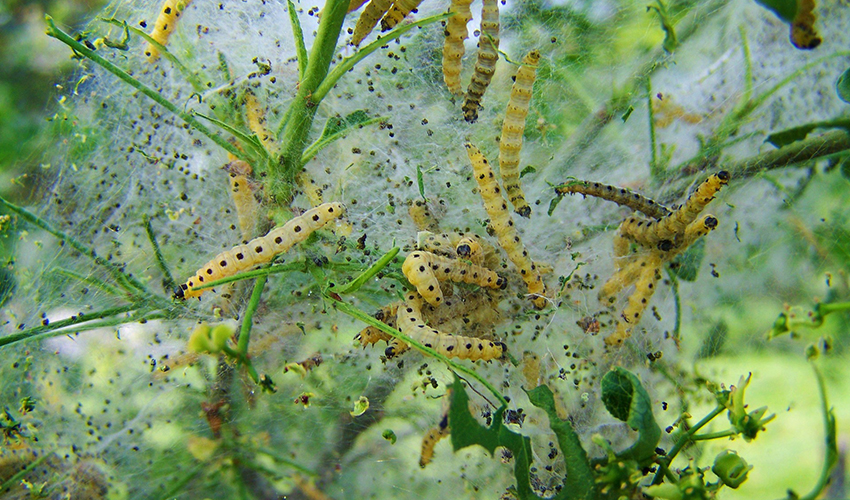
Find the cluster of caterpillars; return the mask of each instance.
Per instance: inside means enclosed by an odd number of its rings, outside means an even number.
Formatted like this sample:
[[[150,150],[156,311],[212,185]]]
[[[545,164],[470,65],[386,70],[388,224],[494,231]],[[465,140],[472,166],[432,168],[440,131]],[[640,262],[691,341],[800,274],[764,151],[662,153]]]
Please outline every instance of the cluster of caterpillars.
[[[609,200],[642,213],[647,217],[632,215],[621,223],[614,238],[615,273],[603,286],[599,294],[600,301],[612,303],[616,294],[634,283],[635,289],[619,319],[616,331],[604,339],[607,345],[620,345],[631,336],[631,332],[639,322],[654,292],[659,279],[662,266],[687,249],[697,240],[717,228],[718,220],[712,215],[699,216],[721,188],[728,183],[730,176],[727,171],[720,171],[707,179],[693,192],[682,206],[672,210],[649,199],[625,189],[598,183],[575,180],[556,187],[556,192],[560,195],[577,193]],[[638,249],[632,253],[633,246]]]

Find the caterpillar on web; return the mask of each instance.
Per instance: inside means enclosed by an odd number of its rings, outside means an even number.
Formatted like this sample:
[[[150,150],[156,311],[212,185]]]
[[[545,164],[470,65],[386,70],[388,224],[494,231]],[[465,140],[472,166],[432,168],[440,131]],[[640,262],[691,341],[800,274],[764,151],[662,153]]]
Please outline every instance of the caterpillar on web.
[[[377,328],[372,326],[368,326],[360,331],[355,337],[363,347],[374,344],[380,341],[385,341],[389,343],[393,340],[393,337]],[[396,328],[396,322],[397,310],[401,303],[400,301],[396,301],[378,310],[373,316],[380,321],[392,328]]]
[[[159,16],[157,18],[154,29],[150,36],[155,41],[162,45],[167,45],[168,40],[184,10],[192,0],[165,0],[162,5]],[[153,64],[159,57],[159,50],[152,44],[148,43],[145,52],[149,62]]]
[[[269,153],[275,154],[279,149],[274,136],[268,128],[264,109],[259,102],[252,90],[248,88],[244,95],[244,99],[246,118],[249,128],[257,137]]]
[[[436,234],[428,231],[420,231],[417,235],[417,249],[426,251],[452,258],[461,258],[470,261],[474,264],[493,269],[498,267],[500,263],[500,258],[495,248],[490,244],[472,233],[452,232]]]
[[[439,232],[439,224],[430,209],[429,209],[427,201],[418,199],[413,201],[408,208],[408,213],[419,231]]]
[[[523,279],[527,285],[535,307],[541,309],[546,306],[545,289],[540,273],[521,241],[492,169],[487,160],[477,147],[467,142],[465,146],[474,170],[474,175],[479,187],[480,194],[483,200],[485,209],[490,217],[490,224],[497,236],[500,244],[514,265],[518,268]]]
[[[633,328],[639,323],[643,313],[647,307],[648,303],[655,291],[655,286],[660,278],[660,269],[661,261],[655,253],[650,253],[638,276],[635,290],[629,298],[628,303],[621,315],[616,332],[605,338],[605,344],[610,345],[620,345],[630,336]]]
[[[395,0],[390,8],[381,20],[381,31],[384,32],[392,29],[400,22],[411,12],[415,10],[423,0]]]
[[[292,219],[282,226],[271,230],[267,235],[257,238],[219,254],[202,267],[185,283],[177,287],[174,293],[177,298],[184,299],[201,296],[207,289],[197,290],[193,287],[234,275],[271,261],[276,256],[287,251],[295,244],[303,241],[311,234],[331,221],[343,215],[345,208],[341,203],[333,202],[324,204],[309,210],[302,215]]]
[[[385,15],[392,4],[392,0],[371,0],[366,6],[359,17],[354,29],[351,42],[352,45],[358,46],[367,35],[374,29],[381,17]]]
[[[524,132],[540,55],[537,50],[532,50],[524,58],[521,66],[517,72],[506,111],[499,143],[499,157],[500,173],[506,194],[518,214],[526,218],[530,218],[531,208],[526,201],[520,182],[520,175],[519,166]]]
[[[258,211],[259,204],[254,196],[254,189],[252,181],[249,178],[252,172],[251,166],[247,163],[237,159],[229,153],[230,162],[224,167],[230,176],[231,196],[236,211],[241,234],[245,241],[249,240],[255,235],[257,223],[256,215]]]
[[[464,40],[468,37],[467,25],[472,18],[470,8],[471,0],[452,0],[449,10],[453,15],[447,19],[444,33],[445,37],[442,60],[442,65],[444,80],[449,91],[453,94],[460,95],[462,91],[460,76],[462,69],[462,59],[465,52]]]
[[[477,238],[470,235],[468,235],[461,238],[457,243],[455,249],[456,253],[459,258],[467,260],[477,265],[482,265],[484,252],[482,246]]]
[[[591,196],[614,202],[620,205],[642,213],[654,219],[660,219],[670,214],[670,209],[648,198],[624,188],[607,185],[601,183],[577,180],[572,180],[555,188],[556,193],[560,195],[581,193],[584,197]]]
[[[467,89],[467,93],[462,108],[465,120],[470,123],[477,121],[480,103],[495,71],[496,63],[498,59],[499,35],[500,30],[498,0],[483,0],[482,11],[482,16],[478,47],[478,54],[471,81]]]
[[[422,439],[421,450],[419,464],[420,468],[424,468],[433,460],[434,449],[436,445],[440,440],[449,435],[450,432],[448,420],[448,412],[445,412],[442,417],[440,422],[437,427],[429,430]]]
[[[404,304],[398,309],[397,322],[400,331],[415,340],[447,357],[474,360],[490,360],[500,358],[507,349],[505,343],[472,337],[447,334],[427,326],[422,316],[422,296],[415,292],[408,292],[405,296]],[[391,345],[386,351],[387,358],[397,354]]]
[[[417,251],[408,255],[402,266],[402,272],[411,284],[415,287],[428,303],[437,306],[443,302],[443,293],[438,282],[447,280],[478,285],[484,287],[505,289],[507,281],[491,270],[459,260],[441,256],[428,252]]]

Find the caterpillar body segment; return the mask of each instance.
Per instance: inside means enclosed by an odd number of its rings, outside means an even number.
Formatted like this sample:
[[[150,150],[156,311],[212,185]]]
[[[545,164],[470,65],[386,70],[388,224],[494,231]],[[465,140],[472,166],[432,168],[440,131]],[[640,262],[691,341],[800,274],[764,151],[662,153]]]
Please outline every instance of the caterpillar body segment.
[[[483,154],[472,144],[466,143],[466,149],[474,170],[474,175],[487,212],[491,220],[490,224],[497,236],[500,244],[507,254],[512,263],[517,267],[528,288],[533,303],[536,308],[541,309],[546,306],[545,289],[539,270],[529,256],[527,251],[522,243],[492,169]]]
[[[463,258],[470,261],[474,264],[494,269],[500,265],[501,259],[495,247],[473,233],[451,232],[437,234],[427,231],[420,231],[417,235],[417,248],[426,251],[453,258]],[[465,257],[461,254],[467,251],[463,246],[469,246],[470,257]],[[481,258],[476,257],[476,246],[480,248]]]
[[[444,300],[443,292],[440,288],[439,281],[452,281],[478,285],[484,287],[505,289],[507,281],[491,270],[456,259],[451,259],[428,252],[417,251],[408,255],[402,266],[402,272],[411,284],[415,286],[429,304],[436,306],[440,305]]]
[[[655,291],[655,287],[660,277],[661,260],[656,253],[650,253],[638,276],[634,293],[629,297],[627,306],[622,313],[615,332],[604,339],[607,345],[619,345],[629,338],[634,327],[639,323],[643,313],[647,307],[648,303]]]
[[[816,4],[815,0],[797,0],[797,13],[791,24],[791,33],[790,38],[792,43],[797,49],[806,50],[810,50],[819,46],[822,40],[817,31],[815,24],[816,19],[815,10]]]
[[[252,168],[248,163],[234,158],[225,166],[225,170],[229,173],[231,190],[231,197],[236,211],[241,234],[245,242],[255,236],[257,227],[257,220],[256,215],[259,210],[259,205],[254,195],[254,189],[252,181],[249,178],[252,172]]]
[[[427,201],[416,199],[408,208],[408,213],[419,231],[439,232],[440,231],[438,222],[429,208]]]
[[[512,87],[510,99],[506,109],[499,146],[499,162],[502,181],[509,200],[519,215],[530,218],[531,208],[526,201],[520,182],[520,154],[523,143],[523,136],[535,79],[540,56],[538,50],[531,50],[523,60],[523,64],[519,69]]]
[[[359,9],[362,5],[366,3],[367,0],[350,0],[347,12],[350,13]]]
[[[448,413],[445,413],[437,427],[429,430],[422,439],[421,450],[419,464],[420,468],[424,468],[432,461],[435,447],[439,441],[450,434],[450,431],[448,421]]]
[[[555,192],[560,195],[571,194],[581,194],[586,197],[591,196],[611,201],[644,214],[651,218],[658,219],[668,216],[671,212],[668,208],[648,198],[627,189],[603,184],[596,182],[592,182],[575,180],[556,187]]]
[[[155,23],[154,29],[150,36],[154,40],[162,45],[167,45],[168,39],[175,29],[178,21],[184,10],[192,0],[165,0],[162,5],[160,12]],[[147,56],[150,63],[154,63],[159,57],[159,50],[152,44],[148,43],[145,50],[145,55]]]
[[[483,0],[481,26],[478,47],[478,54],[471,81],[467,89],[465,100],[462,107],[465,120],[470,123],[474,123],[477,119],[481,101],[495,71],[498,55],[500,30],[498,0]]]
[[[388,343],[392,342],[394,338],[388,334],[377,328],[372,326],[368,326],[362,330],[355,336],[355,340],[358,340],[363,347],[374,344],[382,340]],[[398,308],[402,302],[398,301],[381,308],[374,315],[375,318],[392,328],[396,328],[396,318]]]
[[[265,110],[252,91],[249,89],[245,92],[244,99],[246,120],[250,129],[257,137],[268,152],[275,155],[279,148],[274,136],[269,129],[265,114]]]
[[[720,171],[706,179],[688,198],[682,206],[655,224],[647,225],[646,230],[650,232],[659,240],[673,240],[676,235],[682,235],[687,225],[695,221],[697,217],[714,198],[715,194],[728,183],[730,176],[727,171]]]
[[[381,31],[384,32],[392,29],[400,22],[411,12],[415,10],[423,0],[395,0],[390,8],[381,20]]]
[[[447,19],[446,23],[442,65],[444,80],[448,89],[452,94],[460,95],[462,91],[460,77],[462,69],[462,59],[465,52],[464,40],[468,38],[468,31],[467,26],[472,17],[470,8],[471,0],[452,0],[449,10],[453,15]]]
[[[354,29],[351,42],[352,45],[358,46],[367,35],[372,31],[379,21],[387,12],[392,4],[392,0],[371,0],[366,6],[359,17]]]
[[[418,293],[410,292],[406,294],[404,304],[398,309],[397,322],[400,331],[415,340],[447,357],[474,360],[490,360],[500,358],[507,348],[504,343],[489,340],[443,333],[426,325],[421,312],[422,298]],[[394,356],[393,346],[389,346],[386,352],[388,357]]]
[[[649,254],[635,254],[624,258],[619,264],[619,269],[605,283],[602,287],[598,295],[600,301],[605,302],[613,300],[613,296],[632,284],[636,281],[645,267],[650,264],[651,259]]]
[[[198,270],[196,274],[175,290],[175,297],[183,299],[201,296],[207,289],[195,290],[194,287],[233,275],[271,261],[276,256],[289,250],[294,244],[304,241],[311,233],[344,214],[345,208],[341,203],[334,202],[324,204],[309,210],[302,215],[292,219],[282,226],[274,229],[264,236],[257,238],[219,254]]]

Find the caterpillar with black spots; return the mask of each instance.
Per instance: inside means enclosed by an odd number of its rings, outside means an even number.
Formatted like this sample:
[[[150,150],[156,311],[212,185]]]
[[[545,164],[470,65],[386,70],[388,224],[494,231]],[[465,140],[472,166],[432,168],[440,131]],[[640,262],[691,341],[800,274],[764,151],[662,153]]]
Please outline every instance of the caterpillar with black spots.
[[[482,265],[484,256],[484,251],[480,242],[475,236],[465,235],[457,243],[455,247],[455,251],[458,257],[469,261],[476,265]]]
[[[359,17],[354,29],[351,42],[352,45],[358,46],[367,35],[372,31],[379,21],[387,12],[392,4],[392,0],[371,0],[366,6]]]
[[[499,242],[513,264],[518,268],[523,279],[527,285],[534,305],[537,309],[542,309],[546,306],[545,289],[540,273],[536,265],[531,259],[519,236],[492,169],[487,160],[477,147],[467,142],[465,145],[484,204],[485,209],[490,218],[490,224],[497,236]]]
[[[400,22],[411,12],[416,10],[416,9],[423,0],[395,0],[392,6],[381,20],[381,31],[384,32],[392,29]]]
[[[405,296],[404,304],[398,308],[397,323],[400,331],[411,338],[447,357],[452,358],[468,359],[473,361],[499,359],[507,349],[506,345],[501,342],[444,333],[427,326],[421,312],[423,298],[418,292],[408,292]],[[397,352],[392,344],[385,352],[386,356],[391,359]]]
[[[248,89],[245,93],[243,98],[245,107],[246,118],[249,128],[257,137],[268,152],[275,155],[279,148],[274,136],[267,126],[267,120],[265,116],[265,110],[252,90]]]
[[[408,208],[408,213],[419,231],[439,232],[439,224],[430,209],[427,201],[418,199],[413,201]]]
[[[505,114],[499,145],[499,157],[500,173],[506,194],[516,213],[526,218],[530,218],[531,208],[525,199],[520,182],[520,154],[523,143],[523,136],[533,91],[533,86],[540,57],[538,50],[532,50],[524,58],[521,66],[517,72]]]
[[[197,287],[209,282],[221,279],[269,262],[278,255],[287,251],[294,245],[303,241],[311,235],[314,231],[323,227],[329,222],[344,215],[345,207],[340,203],[334,202],[320,205],[309,210],[302,215],[292,219],[282,226],[271,230],[267,235],[257,238],[219,254],[202,267],[185,283],[177,287],[174,293],[177,298],[184,299],[201,296],[207,289],[198,290]]]
[[[499,55],[498,51],[500,40],[500,26],[498,0],[483,0],[481,25],[479,38],[477,59],[475,64],[473,73],[462,108],[465,120],[470,123],[474,123],[477,119],[481,101],[486,90],[490,83],[494,73]]]
[[[462,89],[460,77],[462,69],[462,61],[465,51],[464,41],[468,38],[468,31],[467,26],[472,17],[470,8],[471,0],[452,0],[449,10],[453,15],[447,19],[444,33],[445,37],[442,59],[442,65],[444,80],[449,91],[453,94],[458,95],[462,93]]]
[[[175,29],[178,21],[186,7],[187,7],[192,0],[165,0],[162,5],[160,12],[155,23],[154,29],[150,36],[155,41],[163,46],[167,45],[168,39]],[[145,52],[149,62],[153,64],[159,57],[159,50],[152,44],[148,42]]]
[[[619,345],[629,338],[634,327],[639,323],[643,313],[646,309],[649,301],[655,292],[655,286],[660,278],[661,259],[654,252],[648,255],[646,261],[640,269],[637,279],[635,290],[629,297],[627,306],[622,313],[615,332],[604,339],[608,345]]]
[[[234,204],[242,237],[246,241],[255,236],[257,222],[256,215],[258,212],[258,204],[254,194],[254,185],[249,177],[252,173],[252,167],[247,163],[237,159],[232,154],[228,154],[230,161],[225,167],[230,177],[231,193],[231,198]]]
[[[420,468],[424,468],[432,461],[435,447],[438,442],[450,434],[448,419],[448,414],[446,411],[443,415],[440,422],[437,427],[429,430],[422,439],[421,450],[419,464]]]
[[[573,180],[556,187],[555,190],[558,195],[573,194],[580,194],[586,197],[591,196],[613,202],[644,214],[651,218],[658,219],[668,216],[671,212],[667,207],[641,195],[624,188],[593,182],[577,180]]]
[[[455,259],[451,259],[428,252],[417,251],[408,255],[402,266],[402,272],[408,280],[422,295],[429,304],[437,306],[443,302],[443,293],[438,282],[448,280],[504,290],[507,284],[506,280],[494,272],[486,268]]]

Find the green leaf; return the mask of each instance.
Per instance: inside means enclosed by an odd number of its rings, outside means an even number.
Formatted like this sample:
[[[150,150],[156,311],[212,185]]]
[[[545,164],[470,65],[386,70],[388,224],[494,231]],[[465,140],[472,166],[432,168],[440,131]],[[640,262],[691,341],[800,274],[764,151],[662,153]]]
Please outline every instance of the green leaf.
[[[638,432],[638,439],[633,445],[617,454],[620,459],[634,459],[643,464],[655,457],[655,449],[661,437],[661,430],[654,418],[652,411],[652,401],[637,376],[620,367],[615,367],[602,378],[602,400],[611,415],[627,423],[630,428]]]
[[[531,165],[529,165],[522,169],[520,173],[520,178],[528,174],[536,173],[537,171],[535,167]]]
[[[694,243],[687,251],[679,255],[671,261],[669,268],[676,276],[682,280],[692,282],[696,280],[705,252],[705,239],[701,238]]]
[[[778,132],[769,135],[765,140],[778,148],[806,138],[812,131],[818,128],[843,128],[850,131],[850,120],[846,119],[838,119],[811,123],[803,125]]]
[[[422,170],[418,164],[416,167],[416,176],[418,188],[419,193],[422,198],[425,199],[424,180]]]
[[[451,429],[451,440],[454,451],[473,445],[480,445],[493,455],[497,447],[502,446],[507,448],[513,453],[514,461],[514,473],[516,481],[516,492],[520,500],[540,498],[533,493],[530,484],[529,468],[531,461],[531,443],[529,438],[513,432],[506,428],[503,423],[504,406],[495,411],[492,417],[492,423],[489,428],[480,425],[469,412],[468,397],[459,378],[455,374],[449,412],[449,425]],[[566,487],[561,491],[566,494]],[[561,498],[560,494],[555,498]]]
[[[551,216],[556,208],[563,198],[565,196],[561,195],[556,195],[556,197],[551,200],[547,211],[547,215]]]
[[[850,67],[839,76],[839,77],[835,85],[837,94],[840,99],[846,103],[850,103]]]
[[[756,2],[776,14],[780,19],[789,24],[793,21],[796,16],[797,10],[797,0],[756,0]]]
[[[370,118],[364,110],[356,110],[343,118],[338,116],[329,118],[325,125],[324,129],[322,133],[322,137],[327,137],[362,123]]]
[[[578,435],[569,421],[560,419],[557,415],[553,393],[547,385],[541,385],[531,391],[527,392],[529,399],[533,405],[544,410],[548,415],[550,427],[556,436],[565,460],[566,474],[562,491],[570,491],[570,499],[589,499],[596,498],[595,483],[593,473],[585,451],[582,446]]]
[[[624,124],[627,120],[628,120],[634,110],[634,107],[630,105],[622,115],[621,118]]]

